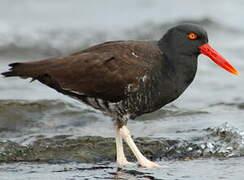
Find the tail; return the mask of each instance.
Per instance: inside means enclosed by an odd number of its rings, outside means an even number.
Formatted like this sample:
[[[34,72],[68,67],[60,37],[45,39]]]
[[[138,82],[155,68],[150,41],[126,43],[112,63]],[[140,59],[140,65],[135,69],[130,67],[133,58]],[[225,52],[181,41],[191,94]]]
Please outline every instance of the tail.
[[[10,68],[8,71],[1,73],[3,76],[8,77],[13,77],[15,76],[23,78],[32,78],[34,80],[39,76],[38,71],[35,70],[39,67],[34,64],[30,63],[17,63],[19,62],[15,63],[9,64]]]
[[[7,77],[18,76],[22,76],[22,74],[20,70],[21,69],[17,67],[21,66],[21,63],[13,63],[8,65],[11,67],[7,72],[0,73],[4,76]]]
[[[10,68],[7,72],[0,73],[4,76],[7,77],[11,77],[18,76],[24,78],[28,78],[28,65],[27,65],[24,63],[11,63],[13,64],[9,64]]]

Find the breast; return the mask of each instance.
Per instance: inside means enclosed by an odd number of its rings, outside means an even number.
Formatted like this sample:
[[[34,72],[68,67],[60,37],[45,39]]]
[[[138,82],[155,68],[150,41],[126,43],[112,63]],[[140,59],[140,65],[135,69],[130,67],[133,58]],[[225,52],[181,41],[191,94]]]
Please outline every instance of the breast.
[[[192,82],[195,76],[196,70],[196,64],[197,63],[193,64],[194,68],[188,68],[187,72],[182,71],[178,71],[173,65],[164,58],[164,56],[160,56],[153,60],[151,60],[152,64],[151,70],[147,72],[144,76],[140,78],[138,85],[138,90],[134,92],[129,93],[127,98],[123,102],[124,107],[131,113],[134,118],[143,114],[152,112],[157,110],[178,98]]]

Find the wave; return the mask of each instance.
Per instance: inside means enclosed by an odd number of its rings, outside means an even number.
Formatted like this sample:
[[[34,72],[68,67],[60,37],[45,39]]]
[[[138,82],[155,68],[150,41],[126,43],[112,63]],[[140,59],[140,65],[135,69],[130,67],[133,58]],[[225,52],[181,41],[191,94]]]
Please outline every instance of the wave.
[[[47,162],[55,160],[56,161],[74,161],[88,163],[107,161],[115,161],[115,143],[114,138],[107,138],[96,136],[86,136],[73,138],[69,135],[60,135],[49,138],[41,136],[36,136],[34,141],[30,144],[24,146],[10,140],[0,141],[1,148],[0,151],[0,161],[8,162],[13,161],[43,161]],[[225,124],[219,127],[207,129],[208,134],[199,141],[192,141],[172,140],[161,138],[136,138],[135,141],[147,157],[154,160],[169,159],[184,159],[186,160],[198,158],[221,157],[237,157],[244,156],[244,132],[241,132],[237,129],[232,127],[227,124]],[[124,149],[128,155],[128,159],[132,160],[134,158],[128,148]]]
[[[106,126],[108,122],[112,123],[101,114],[89,109],[83,108],[70,103],[56,100],[24,101],[11,100],[0,100],[0,120],[1,126],[0,133],[1,137],[0,144],[0,161],[4,162],[17,161],[43,161],[47,162],[55,160],[86,162],[86,163],[106,161],[115,161],[115,142],[114,138],[97,136],[86,136],[73,135],[75,128],[78,132],[85,131],[92,123],[101,122],[98,127],[94,128],[89,129],[89,134],[93,134],[92,131],[99,131],[99,127]],[[218,126],[201,129],[190,129],[186,127],[187,132],[191,138],[186,139],[178,138],[172,139],[161,137],[143,137],[135,138],[135,140],[146,156],[152,159],[193,159],[197,158],[222,157],[226,158],[244,156],[244,132],[227,123]],[[202,111],[189,112],[181,110],[171,106],[163,110],[159,110],[159,115],[173,118],[179,116],[201,116]],[[126,152],[130,160],[134,159],[131,153],[127,147]],[[243,104],[231,104],[233,106],[243,109]],[[147,121],[139,123],[149,123]],[[151,118],[153,121],[154,114]],[[179,131],[175,133],[183,133]],[[225,105],[230,106],[230,103]]]
[[[1,57],[6,57],[31,58],[40,58],[52,56],[56,56],[67,55],[76,51],[87,47],[94,44],[110,40],[133,39],[138,39],[142,40],[147,39],[159,39],[164,34],[167,29],[177,24],[186,23],[196,23],[202,25],[211,31],[215,30],[216,31],[220,29],[225,32],[231,31],[238,31],[234,29],[218,23],[208,18],[202,18],[204,19],[194,20],[189,19],[181,20],[169,23],[157,24],[151,22],[145,23],[139,26],[133,27],[129,29],[118,31],[109,30],[105,32],[101,30],[76,28],[58,27],[47,28],[43,27],[30,27],[16,31],[16,27],[6,27],[1,29],[0,34],[1,39],[0,44],[0,51]]]

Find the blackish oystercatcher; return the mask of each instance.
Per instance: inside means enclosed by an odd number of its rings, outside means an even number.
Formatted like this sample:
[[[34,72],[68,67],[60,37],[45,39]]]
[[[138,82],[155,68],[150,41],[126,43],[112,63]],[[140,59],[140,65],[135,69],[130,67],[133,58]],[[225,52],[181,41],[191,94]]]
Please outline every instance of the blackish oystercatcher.
[[[48,59],[32,62],[10,64],[10,70],[1,74],[7,77],[16,76],[23,78],[32,78],[32,80],[37,80],[61,93],[67,95],[104,112],[112,117],[116,128],[116,138],[117,160],[119,168],[130,163],[126,159],[123,149],[123,139],[126,142],[138,160],[139,165],[146,167],[155,167],[160,166],[144,157],[135,144],[126,126],[128,119],[133,119],[143,114],[155,111],[177,98],[181,95],[194,79],[197,68],[197,58],[199,54],[204,54],[211,58],[214,62],[233,74],[238,74],[238,71],[233,68],[225,59],[208,44],[208,39],[206,31],[200,26],[192,24],[182,24],[174,27],[168,30],[166,34],[158,41],[118,41],[106,42],[75,53],[68,56]]]

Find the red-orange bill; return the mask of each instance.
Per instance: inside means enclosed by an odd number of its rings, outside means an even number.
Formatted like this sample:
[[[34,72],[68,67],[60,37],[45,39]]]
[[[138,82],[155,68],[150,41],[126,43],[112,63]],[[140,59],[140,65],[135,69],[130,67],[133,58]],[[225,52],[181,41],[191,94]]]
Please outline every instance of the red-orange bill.
[[[200,53],[201,53],[209,57],[210,58],[217,64],[226,70],[233,74],[238,75],[239,73],[224,57],[215,50],[207,43],[199,47],[200,51]]]

